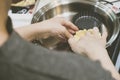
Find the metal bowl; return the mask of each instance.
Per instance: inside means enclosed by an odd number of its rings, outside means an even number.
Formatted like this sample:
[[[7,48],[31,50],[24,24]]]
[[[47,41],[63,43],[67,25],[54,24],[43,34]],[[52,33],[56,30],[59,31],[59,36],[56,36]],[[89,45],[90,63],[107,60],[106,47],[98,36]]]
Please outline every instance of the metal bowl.
[[[93,0],[56,0],[54,1],[49,3],[38,10],[33,17],[32,22],[33,23],[39,22],[44,20],[49,19],[56,16],[60,16],[64,17],[69,20],[71,21],[81,29],[87,28],[87,29],[97,26],[100,30],[102,33],[101,29],[102,31],[102,26],[103,24],[106,28],[108,33],[107,42],[107,43],[106,47],[110,46],[115,40],[117,38],[119,31],[120,26],[119,24],[119,20],[116,15],[110,8],[99,2],[97,2]],[[47,39],[43,40],[39,40],[41,41],[40,43],[44,45],[46,47],[44,44],[47,42],[49,43],[48,45],[52,47],[53,47],[52,49],[56,48],[52,46],[54,45],[54,46],[60,41],[56,39],[52,37],[52,38]],[[84,24],[89,23],[91,24],[86,25]],[[64,46],[63,44],[62,48]],[[50,44],[54,44],[52,45]],[[93,26],[90,26],[91,25]],[[53,42],[50,42],[51,41]]]

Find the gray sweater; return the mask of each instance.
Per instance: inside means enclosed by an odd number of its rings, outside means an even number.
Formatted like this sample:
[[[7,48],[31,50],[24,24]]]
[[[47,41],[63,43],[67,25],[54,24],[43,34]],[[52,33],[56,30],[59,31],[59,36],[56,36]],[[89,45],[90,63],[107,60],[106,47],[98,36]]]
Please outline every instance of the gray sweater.
[[[80,55],[66,52],[62,52],[52,51],[49,50],[40,46],[38,47],[22,39],[17,33],[13,31],[10,37],[6,43],[1,47],[0,48],[0,80],[114,80],[111,76],[111,74],[103,69],[98,61],[94,62],[85,57],[84,57]]]

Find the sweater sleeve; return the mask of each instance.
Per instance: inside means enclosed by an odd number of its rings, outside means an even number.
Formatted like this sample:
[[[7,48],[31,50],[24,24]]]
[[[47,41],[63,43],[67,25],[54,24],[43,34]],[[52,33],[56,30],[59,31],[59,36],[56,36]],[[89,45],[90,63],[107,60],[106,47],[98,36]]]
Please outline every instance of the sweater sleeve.
[[[14,36],[10,38],[8,42],[0,49],[0,80],[114,80],[111,75],[110,72],[107,71],[102,68],[100,63],[97,61],[98,62],[94,62],[87,58],[80,55],[71,53],[69,52],[65,52],[51,51],[42,47],[41,46],[37,47],[32,44],[27,42],[22,39],[16,34],[14,32]]]

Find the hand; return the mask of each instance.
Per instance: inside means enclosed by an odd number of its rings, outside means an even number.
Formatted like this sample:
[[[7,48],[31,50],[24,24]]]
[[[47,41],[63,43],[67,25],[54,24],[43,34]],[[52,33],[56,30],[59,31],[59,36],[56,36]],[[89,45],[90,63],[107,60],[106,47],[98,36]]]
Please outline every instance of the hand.
[[[106,42],[107,32],[104,26],[103,28],[103,32],[101,36],[100,33],[97,27],[95,27],[92,29],[92,33],[88,30],[84,36],[83,36],[78,40],[77,40],[73,37],[70,38],[68,42],[69,42],[70,45],[72,50],[76,53],[77,53],[81,54],[86,55],[90,58],[92,58],[90,59],[96,58],[103,53],[105,52],[101,52],[107,50],[105,49],[106,47]]]
[[[47,30],[46,31],[47,35],[43,37],[46,37],[52,36],[62,39],[69,39],[72,35],[73,34],[79,29],[74,25],[74,24],[67,20],[63,18],[59,17],[55,17],[53,18],[52,18],[48,20],[46,20],[42,22],[38,23],[39,29],[37,30],[40,30],[42,26],[43,27]]]
[[[88,31],[87,31],[86,35],[85,35],[79,38],[81,39],[78,40],[74,38],[76,37],[72,37],[69,39],[69,43],[72,49],[75,53],[77,53],[85,55],[92,60],[94,61],[98,60],[96,61],[100,61],[103,68],[111,72],[113,78],[117,79],[115,80],[120,80],[120,78],[119,74],[114,66],[114,65],[111,60],[107,52],[106,48],[106,44],[107,32],[104,26],[103,28],[103,32],[101,36],[97,27],[93,28],[92,33]]]
[[[67,20],[63,18],[57,17],[55,17],[41,22],[35,23],[30,25],[17,28],[14,29],[20,34],[18,35],[20,35],[25,39],[29,41],[31,41],[35,39],[38,39],[36,40],[43,38],[47,38],[51,36],[52,36],[62,39],[66,40],[67,39],[71,37],[73,33],[75,33],[78,29],[74,24]]]

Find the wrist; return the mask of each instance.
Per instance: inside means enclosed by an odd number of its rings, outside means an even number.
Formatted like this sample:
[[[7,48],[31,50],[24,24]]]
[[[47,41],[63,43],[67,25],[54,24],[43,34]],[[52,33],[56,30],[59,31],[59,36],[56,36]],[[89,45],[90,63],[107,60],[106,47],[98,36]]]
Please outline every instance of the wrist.
[[[92,49],[90,49],[90,48],[85,50],[87,54],[88,57],[93,60],[103,60],[103,58],[108,56],[108,54],[106,48],[99,46],[100,47],[96,47]],[[93,51],[93,49],[94,49],[94,50]]]
[[[36,39],[46,38],[50,36],[50,29],[47,27],[43,25],[45,24],[39,23],[37,23],[32,26],[36,26],[33,28],[35,28],[33,36],[34,36],[34,40],[35,39],[38,38]]]

